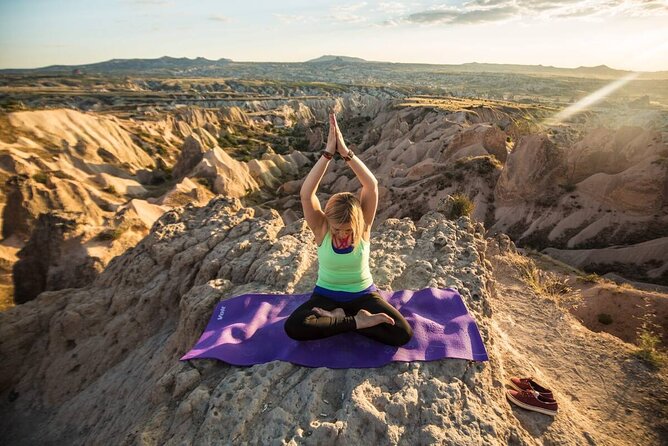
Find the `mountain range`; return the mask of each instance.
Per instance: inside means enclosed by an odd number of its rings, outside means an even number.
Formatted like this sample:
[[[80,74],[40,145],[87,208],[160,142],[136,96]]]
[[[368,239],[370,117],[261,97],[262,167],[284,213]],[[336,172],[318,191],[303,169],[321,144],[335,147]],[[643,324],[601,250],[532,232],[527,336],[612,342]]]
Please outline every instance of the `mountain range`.
[[[43,74],[91,74],[114,75],[159,75],[182,76],[233,76],[240,72],[245,73],[250,69],[294,69],[299,70],[310,67],[329,67],[354,65],[361,69],[376,70],[427,70],[437,73],[511,73],[556,76],[604,78],[618,78],[630,74],[631,71],[614,69],[604,65],[589,67],[565,68],[552,66],[484,63],[475,62],[460,64],[397,63],[377,61],[369,61],[360,58],[334,55],[325,55],[305,62],[239,62],[226,58],[215,60],[199,57],[193,59],[185,57],[177,58],[166,56],[154,59],[114,59],[90,64],[72,65],[56,65],[27,69],[0,69],[0,75]],[[642,72],[640,78],[647,79],[668,79],[668,70],[655,72]]]

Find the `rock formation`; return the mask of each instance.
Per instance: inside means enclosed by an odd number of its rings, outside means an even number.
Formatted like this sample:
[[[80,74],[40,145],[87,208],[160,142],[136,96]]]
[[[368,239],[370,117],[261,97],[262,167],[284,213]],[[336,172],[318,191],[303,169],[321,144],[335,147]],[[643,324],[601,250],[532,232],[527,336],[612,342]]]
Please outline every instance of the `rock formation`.
[[[508,358],[508,336],[495,325],[493,309],[494,287],[481,226],[464,217],[452,222],[435,212],[426,213],[419,221],[388,219],[373,232],[371,267],[377,285],[387,289],[456,286],[477,321],[490,355],[490,362],[475,363],[453,358],[434,362],[396,363],[377,369],[337,370],[305,368],[277,361],[244,369],[209,360],[177,361],[201,334],[216,301],[247,292],[305,292],[313,286],[316,274],[315,243],[303,219],[286,226],[276,212],[242,207],[239,200],[216,198],[203,208],[186,207],[166,212],[137,246],[113,260],[96,280],[85,288],[42,293],[39,298],[0,314],[0,390],[2,413],[0,433],[10,444],[61,443],[175,444],[183,442],[284,443],[413,444],[447,443],[534,444],[538,435],[544,442],[577,444],[589,441],[608,443],[612,440],[605,428],[567,414],[542,433],[534,432],[544,420],[530,415],[530,427],[505,401],[503,383],[521,358],[519,352]],[[648,430],[635,431],[635,438],[652,439]],[[575,411],[575,405],[563,399],[565,407]]]
[[[263,201],[293,222],[302,212],[297,194],[304,174],[316,157],[308,152],[321,150],[325,129],[323,123],[329,108],[338,111],[349,144],[378,177],[380,186],[379,222],[392,217],[409,217],[416,221],[454,194],[462,194],[474,203],[472,218],[484,223],[492,233],[505,232],[520,244],[540,249],[601,249],[621,244],[630,246],[666,237],[668,224],[668,149],[659,132],[632,126],[592,129],[570,140],[557,133],[532,133],[519,129],[518,119],[529,111],[504,105],[469,105],[458,99],[386,101],[370,96],[345,94],[328,99],[241,101],[216,111],[188,107],[138,120],[115,118],[66,110],[11,113],[8,118],[15,140],[0,145],[7,150],[0,160],[4,182],[3,235],[6,239],[15,234],[23,243],[27,240],[40,213],[51,210],[78,211],[103,233],[135,199],[134,212],[144,208],[149,214],[137,217],[149,227],[157,211],[194,200],[203,205],[213,194]],[[358,190],[360,184],[345,164],[335,162],[321,182],[320,197],[323,201],[336,192]],[[633,278],[663,283],[666,261],[659,258],[661,265],[651,265],[652,273],[643,270]],[[591,271],[631,270],[634,264],[582,264]]]
[[[103,268],[99,258],[89,257],[81,242],[83,221],[77,214],[69,214],[53,212],[41,214],[31,237],[23,248],[18,253],[18,261],[13,265],[14,299],[18,305],[33,299],[43,291],[67,288],[79,288],[89,283]]]

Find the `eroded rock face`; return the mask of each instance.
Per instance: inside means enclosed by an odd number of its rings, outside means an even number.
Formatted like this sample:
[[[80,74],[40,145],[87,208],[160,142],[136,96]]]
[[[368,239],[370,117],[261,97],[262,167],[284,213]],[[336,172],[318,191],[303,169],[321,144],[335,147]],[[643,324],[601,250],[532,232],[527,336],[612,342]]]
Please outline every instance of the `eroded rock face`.
[[[531,135],[521,139],[515,149],[508,157],[503,171],[495,188],[495,197],[498,205],[505,205],[511,203],[531,202],[540,199],[549,198],[550,193],[554,194],[558,188],[558,184],[562,183],[565,171],[562,151],[558,148],[544,135]]]
[[[393,364],[377,369],[341,370],[309,369],[277,361],[244,369],[209,360],[177,361],[198,339],[216,301],[247,292],[306,292],[314,286],[317,270],[314,238],[302,219],[286,227],[277,212],[243,208],[238,201],[218,198],[202,208],[188,208],[165,212],[146,239],[117,259],[87,288],[42,293],[38,299],[0,314],[0,368],[3,414],[1,430],[7,440],[57,441],[67,432],[78,432],[67,438],[71,445],[106,441],[129,444],[151,437],[163,445],[173,440],[267,443],[275,440],[360,443],[429,443],[449,441],[505,444],[508,439],[523,436],[510,410],[502,403],[504,395],[496,383],[501,370],[496,358],[483,365],[455,359],[427,363]],[[465,218],[450,222],[432,211],[418,221],[390,219],[373,232],[371,266],[375,281],[381,288],[417,289],[429,286],[457,286],[489,346],[493,345],[489,322],[489,272],[483,259],[485,243],[478,228]],[[22,430],[21,418],[42,410],[43,428]],[[462,419],[477,419],[475,424],[463,423]]]
[[[666,146],[662,142],[659,132],[636,127],[625,126],[618,129],[597,128],[593,129],[584,136],[582,140],[573,145],[568,151],[567,158],[569,180],[573,183],[577,183],[596,173],[615,174],[622,172],[631,166],[654,156],[659,155],[666,150]]]
[[[495,189],[495,203],[494,222],[490,228],[492,232],[502,231],[508,234],[518,243],[540,249],[548,247],[560,249],[604,249],[614,245],[633,245],[660,239],[668,235],[668,163],[665,156],[668,152],[668,147],[656,132],[634,127],[622,127],[618,129],[593,129],[571,147],[556,147],[545,136],[533,135],[522,139],[515,150],[510,154]],[[632,276],[656,276],[648,270],[655,267],[638,263],[639,273]],[[603,273],[601,264],[579,265]]]
[[[190,135],[185,138],[184,143],[176,163],[174,166],[173,173],[174,178],[181,179],[197,165],[202,159],[204,150],[199,139]]]
[[[83,219],[79,215],[60,212],[52,212],[40,215],[34,230],[26,245],[18,253],[19,260],[13,265],[14,298],[16,304],[20,304],[32,300],[43,291],[82,287],[91,282],[103,268],[102,262],[98,258],[90,257],[81,242]]]

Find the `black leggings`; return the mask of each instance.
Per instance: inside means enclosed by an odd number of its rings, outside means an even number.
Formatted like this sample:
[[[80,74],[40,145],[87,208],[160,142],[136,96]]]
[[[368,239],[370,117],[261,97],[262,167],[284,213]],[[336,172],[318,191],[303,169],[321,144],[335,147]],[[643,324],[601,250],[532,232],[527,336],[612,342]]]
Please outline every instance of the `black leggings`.
[[[296,340],[315,340],[350,331],[354,331],[367,337],[388,345],[399,346],[406,344],[411,338],[413,334],[412,329],[402,315],[376,292],[372,292],[348,302],[339,302],[318,294],[314,293],[310,299],[295,310],[286,320],[284,328],[289,337]],[[372,327],[357,330],[354,317],[361,308],[373,313],[384,313],[388,315],[395,321],[394,325],[382,323]],[[346,317],[331,317],[319,316],[312,310],[315,306],[327,311],[331,311],[337,308],[343,308]]]

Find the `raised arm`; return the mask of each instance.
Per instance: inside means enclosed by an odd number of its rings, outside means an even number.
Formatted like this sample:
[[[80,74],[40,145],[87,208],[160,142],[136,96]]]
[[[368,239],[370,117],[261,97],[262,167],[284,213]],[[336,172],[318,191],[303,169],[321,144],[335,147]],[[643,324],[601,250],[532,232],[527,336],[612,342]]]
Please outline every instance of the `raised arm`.
[[[321,155],[303,182],[300,192],[300,197],[305,219],[309,227],[313,232],[318,243],[320,242],[326,230],[326,218],[316,194],[317,189],[323,177],[330,160]],[[334,115],[330,113],[329,122],[329,131],[327,145],[325,150],[332,155],[336,153],[336,137]]]
[[[360,159],[356,156],[346,147],[342,134],[334,117],[335,130],[336,130],[337,149],[340,155],[344,157],[362,185],[362,189],[360,193],[360,201],[366,225],[367,225],[366,232],[369,233],[376,213],[378,201],[378,184],[377,180],[373,174]]]

